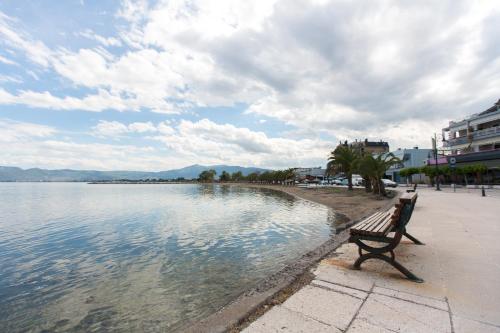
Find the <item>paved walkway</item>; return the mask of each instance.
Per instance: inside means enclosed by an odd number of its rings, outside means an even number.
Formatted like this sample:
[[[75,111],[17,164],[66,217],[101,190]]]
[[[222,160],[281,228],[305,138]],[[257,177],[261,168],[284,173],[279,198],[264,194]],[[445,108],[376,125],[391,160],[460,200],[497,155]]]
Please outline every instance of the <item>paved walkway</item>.
[[[404,240],[396,251],[397,259],[426,282],[419,284],[406,280],[400,273],[384,262],[371,260],[364,263],[361,272],[349,269],[357,257],[357,247],[352,244],[345,244],[336,251],[335,255],[322,261],[315,272],[315,279],[283,303],[274,307],[244,330],[245,333],[262,332],[455,332],[500,332],[500,197],[496,196],[481,197],[479,192],[467,193],[437,192],[430,189],[421,189],[415,210],[408,228],[410,233],[427,244],[422,247]]]

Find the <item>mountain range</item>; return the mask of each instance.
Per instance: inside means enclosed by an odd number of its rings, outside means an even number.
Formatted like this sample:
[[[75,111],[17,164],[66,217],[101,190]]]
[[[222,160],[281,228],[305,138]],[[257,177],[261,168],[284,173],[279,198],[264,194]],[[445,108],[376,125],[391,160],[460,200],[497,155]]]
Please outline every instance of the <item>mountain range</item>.
[[[68,169],[52,170],[36,168],[24,169],[17,167],[0,166],[0,182],[37,182],[41,181],[56,182],[58,181],[65,182],[108,181],[122,179],[134,180],[153,179],[175,179],[179,178],[190,179],[196,179],[201,172],[206,170],[213,169],[220,175],[224,171],[231,173],[241,171],[244,176],[254,172],[264,172],[269,170],[260,168],[223,165],[204,166],[195,164],[184,168],[155,172],[133,171],[107,171],[85,170],[76,170]]]

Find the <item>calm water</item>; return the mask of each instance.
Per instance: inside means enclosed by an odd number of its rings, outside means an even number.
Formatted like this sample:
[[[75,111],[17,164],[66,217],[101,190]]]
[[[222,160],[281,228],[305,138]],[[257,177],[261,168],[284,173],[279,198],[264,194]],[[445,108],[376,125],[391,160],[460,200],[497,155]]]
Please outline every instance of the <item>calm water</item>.
[[[213,312],[305,252],[319,245],[333,233],[335,220],[333,212],[321,206],[274,191],[226,186],[200,185],[90,185],[79,183],[0,183],[0,332],[107,332],[170,331]]]

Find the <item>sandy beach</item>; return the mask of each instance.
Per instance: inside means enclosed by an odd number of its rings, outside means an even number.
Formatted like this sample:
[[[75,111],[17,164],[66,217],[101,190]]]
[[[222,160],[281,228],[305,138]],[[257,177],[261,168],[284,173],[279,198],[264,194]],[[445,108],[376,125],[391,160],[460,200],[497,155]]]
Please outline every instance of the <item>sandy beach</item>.
[[[364,189],[356,188],[350,191],[343,187],[317,187],[305,188],[293,186],[272,185],[268,185],[241,183],[234,183],[230,185],[256,187],[278,190],[298,197],[304,199],[318,203],[334,209],[336,213],[344,216],[350,221],[355,221],[360,219],[377,211],[393,205],[395,199],[387,198],[382,198],[370,193],[366,193]]]

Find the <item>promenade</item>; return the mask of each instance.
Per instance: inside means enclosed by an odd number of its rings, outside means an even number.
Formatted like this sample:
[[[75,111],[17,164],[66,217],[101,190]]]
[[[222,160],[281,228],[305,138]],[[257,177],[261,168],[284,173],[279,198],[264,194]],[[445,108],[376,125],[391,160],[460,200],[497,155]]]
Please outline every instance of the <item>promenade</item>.
[[[425,283],[415,283],[408,280],[391,266],[379,260],[370,260],[364,263],[360,272],[350,269],[358,255],[356,245],[344,244],[331,256],[322,261],[314,271],[315,279],[281,304],[274,307],[244,329],[244,333],[265,332],[439,332],[500,332],[500,197],[497,190],[487,191],[487,197],[481,197],[480,192],[461,190],[454,193],[449,189],[439,192],[426,188],[417,190],[419,198],[408,228],[410,233],[426,244],[422,246],[404,240],[396,250],[396,259],[418,276],[424,279]]]

